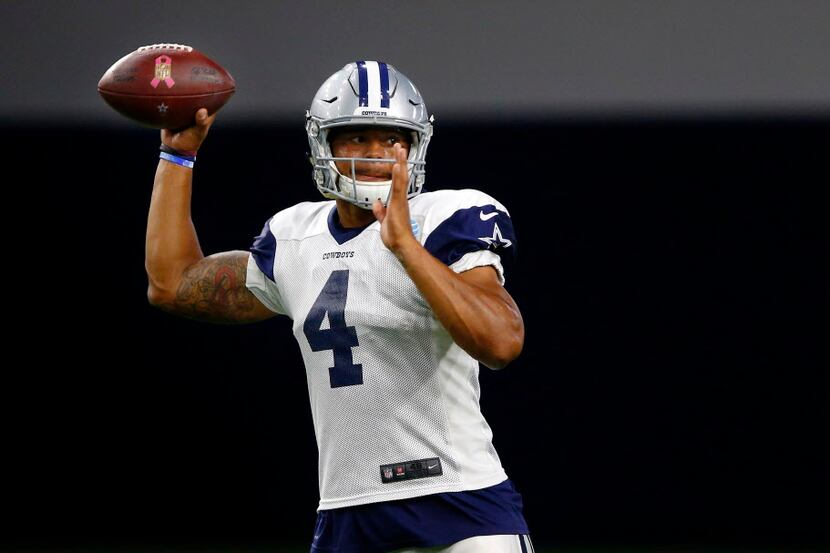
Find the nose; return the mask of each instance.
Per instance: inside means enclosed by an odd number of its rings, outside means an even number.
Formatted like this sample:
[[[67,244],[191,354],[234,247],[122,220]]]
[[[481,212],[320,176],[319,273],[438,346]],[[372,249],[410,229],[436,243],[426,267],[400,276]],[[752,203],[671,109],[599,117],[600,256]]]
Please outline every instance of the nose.
[[[381,140],[373,139],[367,140],[367,148],[365,157],[369,158],[378,159],[386,157],[385,147],[385,143]]]

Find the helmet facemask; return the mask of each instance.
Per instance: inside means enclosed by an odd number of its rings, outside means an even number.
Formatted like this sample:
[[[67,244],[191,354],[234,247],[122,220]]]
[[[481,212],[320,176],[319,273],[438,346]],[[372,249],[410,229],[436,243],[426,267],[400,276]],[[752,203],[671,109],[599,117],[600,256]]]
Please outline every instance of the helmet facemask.
[[[393,158],[375,158],[335,157],[332,151],[329,135],[332,130],[357,126],[365,127],[365,125],[341,125],[320,128],[316,145],[319,149],[319,153],[313,161],[315,182],[323,195],[330,198],[340,198],[366,209],[371,209],[375,200],[379,200],[386,206],[392,182],[391,177],[387,180],[379,181],[359,180],[356,168],[356,163],[379,163],[392,165],[397,161]],[[409,131],[409,146],[407,166],[408,179],[407,198],[412,198],[420,193],[425,179],[425,161],[426,145],[419,137],[419,132]],[[348,162],[348,168],[344,173],[339,169],[336,162]],[[397,130],[403,131],[408,129],[396,127]],[[311,147],[316,146],[312,141]]]

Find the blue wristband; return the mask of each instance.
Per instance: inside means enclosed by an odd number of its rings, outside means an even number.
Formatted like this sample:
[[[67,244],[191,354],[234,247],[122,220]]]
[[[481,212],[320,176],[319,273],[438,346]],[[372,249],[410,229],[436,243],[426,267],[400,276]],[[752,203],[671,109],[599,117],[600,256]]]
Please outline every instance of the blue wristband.
[[[160,158],[175,164],[189,168],[193,169],[195,162],[195,158],[192,160],[170,154],[166,152],[160,152]]]

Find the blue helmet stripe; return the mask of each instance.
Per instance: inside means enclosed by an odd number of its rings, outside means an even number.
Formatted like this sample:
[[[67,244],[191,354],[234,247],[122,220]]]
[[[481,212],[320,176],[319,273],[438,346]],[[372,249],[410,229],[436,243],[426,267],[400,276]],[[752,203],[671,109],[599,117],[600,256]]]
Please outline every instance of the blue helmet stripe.
[[[390,108],[389,87],[389,77],[387,64],[382,62],[378,62],[380,77],[381,99],[381,107],[386,108]]]
[[[368,82],[366,66],[364,61],[357,61],[359,88],[359,107],[368,107]]]

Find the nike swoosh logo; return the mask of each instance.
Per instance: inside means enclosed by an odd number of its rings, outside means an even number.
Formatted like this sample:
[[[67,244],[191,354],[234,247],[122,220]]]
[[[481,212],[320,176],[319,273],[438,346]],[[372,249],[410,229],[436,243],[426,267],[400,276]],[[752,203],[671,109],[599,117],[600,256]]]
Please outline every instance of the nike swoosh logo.
[[[498,211],[493,212],[488,214],[484,214],[483,210],[480,213],[480,218],[482,221],[486,221],[498,215]]]
[[[429,465],[426,467],[430,470],[438,466],[439,465],[435,464],[433,465]]]

